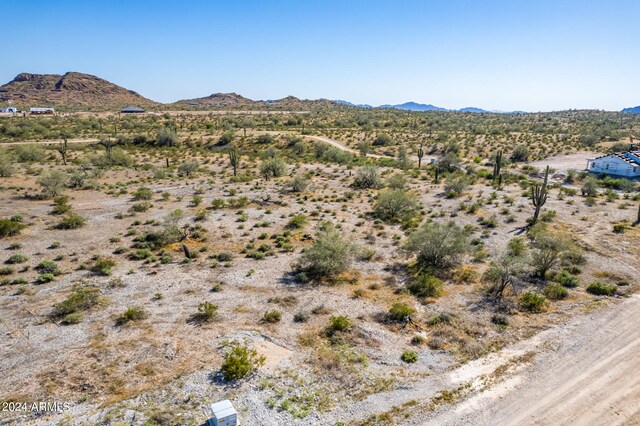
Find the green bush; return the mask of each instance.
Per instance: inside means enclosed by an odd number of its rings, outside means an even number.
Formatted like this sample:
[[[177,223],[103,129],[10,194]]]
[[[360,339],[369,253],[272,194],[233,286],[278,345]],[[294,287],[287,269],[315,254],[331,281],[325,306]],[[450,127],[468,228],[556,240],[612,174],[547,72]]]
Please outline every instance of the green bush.
[[[132,321],[137,321],[145,319],[148,315],[144,308],[140,306],[134,306],[128,308],[124,313],[120,315],[116,321],[117,325],[124,325]]]
[[[554,300],[558,300],[566,298],[568,296],[568,292],[566,288],[561,285],[557,283],[551,283],[544,287],[543,291],[545,296],[549,299]]]
[[[363,166],[357,173],[354,179],[352,186],[359,189],[374,188],[378,188],[382,186],[379,175],[378,168],[374,166]]]
[[[6,262],[8,264],[17,264],[26,262],[29,258],[25,255],[20,253],[17,253],[9,257]]]
[[[112,268],[116,265],[116,261],[114,259],[106,257],[98,257],[95,261],[90,270],[96,274],[106,276],[111,275]]]
[[[219,307],[210,302],[206,301],[199,304],[198,308],[198,312],[196,315],[197,319],[204,322],[212,322],[217,316]]]
[[[564,287],[571,288],[577,287],[579,283],[577,277],[566,270],[562,270],[556,277],[555,279],[558,283]]]
[[[89,309],[97,304],[100,291],[98,287],[79,286],[81,287],[75,287],[70,295],[62,302],[55,304],[53,312],[54,316],[63,316],[80,311]]]
[[[616,287],[602,282],[592,282],[586,289],[587,292],[594,295],[613,296],[616,292]]]
[[[380,191],[373,207],[374,215],[379,219],[392,222],[398,222],[409,219],[416,213],[417,204],[414,197],[410,195],[407,191],[400,189],[385,189]]]
[[[282,315],[280,311],[276,310],[272,310],[265,312],[263,316],[261,321],[265,323],[276,323],[280,321]]]
[[[57,229],[61,229],[65,230],[76,229],[82,227],[86,222],[86,218],[74,212],[69,212],[71,213],[66,214],[56,226]]]
[[[38,272],[43,273],[51,273],[57,274],[61,273],[56,262],[51,260],[47,260],[40,262],[35,268]]]
[[[68,183],[69,178],[67,174],[63,172],[56,170],[52,170],[38,179],[38,184],[42,187],[43,193],[47,198],[54,198],[62,194],[66,188]]]
[[[54,280],[55,279],[55,275],[51,273],[45,273],[40,275],[36,278],[36,282],[39,284],[43,284],[48,283]]]
[[[10,219],[0,219],[0,238],[8,237],[17,235],[27,226],[17,221]]]
[[[13,274],[15,272],[14,268],[7,266],[3,267],[0,267],[0,276],[4,276]]]
[[[405,350],[402,354],[401,356],[401,360],[406,363],[416,363],[418,360],[418,355],[415,351],[409,350]]]
[[[522,308],[528,311],[533,312],[539,312],[543,311],[547,304],[547,299],[543,296],[539,294],[532,292],[528,291],[521,294],[519,301]]]
[[[422,298],[434,297],[438,297],[442,295],[443,291],[443,285],[441,281],[437,278],[431,275],[425,274],[421,274],[411,282],[408,286],[408,290],[415,296]]]
[[[282,158],[272,158],[264,161],[260,166],[260,174],[267,180],[272,177],[276,178],[283,176],[287,173],[287,165]]]
[[[345,240],[340,232],[331,224],[326,224],[322,225],[317,233],[316,238],[313,244],[305,249],[300,259],[293,267],[300,273],[304,273],[308,277],[313,279],[332,278],[346,271],[350,266],[355,254],[355,248],[349,241]]]
[[[235,380],[243,378],[251,374],[259,367],[263,365],[265,361],[265,357],[259,354],[255,349],[251,349],[244,345],[237,343],[230,344],[224,357],[224,361],[221,368],[225,380]]]
[[[416,312],[414,308],[405,303],[399,302],[395,302],[391,307],[388,312],[388,319],[393,322],[403,322],[412,317]]]
[[[419,266],[426,268],[448,268],[455,264],[461,255],[470,251],[470,242],[465,230],[451,221],[446,224],[442,224],[435,222],[428,222],[411,234],[410,234],[404,249],[416,254]]]
[[[326,334],[329,336],[333,336],[337,332],[344,332],[349,330],[352,326],[350,319],[346,316],[332,316],[329,321],[329,324],[326,329]]]
[[[288,222],[285,227],[285,228],[290,229],[300,229],[304,227],[307,223],[307,217],[303,214],[298,214],[300,215],[293,216]]]
[[[78,313],[71,313],[64,316],[61,322],[64,325],[71,325],[80,323],[82,319],[82,316]]]
[[[150,188],[142,187],[133,192],[133,199],[137,201],[145,200],[149,200],[153,197],[153,192]]]

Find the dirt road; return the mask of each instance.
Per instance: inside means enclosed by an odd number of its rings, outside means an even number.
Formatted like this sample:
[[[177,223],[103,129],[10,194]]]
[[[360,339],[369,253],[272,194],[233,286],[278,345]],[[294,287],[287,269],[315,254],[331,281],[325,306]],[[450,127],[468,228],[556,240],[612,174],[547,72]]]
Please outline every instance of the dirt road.
[[[447,425],[460,425],[464,424],[485,425],[636,425],[640,423],[640,295],[635,295],[622,303],[592,314],[553,330],[543,340],[541,348],[531,365],[494,387],[467,400],[434,419],[429,423]]]

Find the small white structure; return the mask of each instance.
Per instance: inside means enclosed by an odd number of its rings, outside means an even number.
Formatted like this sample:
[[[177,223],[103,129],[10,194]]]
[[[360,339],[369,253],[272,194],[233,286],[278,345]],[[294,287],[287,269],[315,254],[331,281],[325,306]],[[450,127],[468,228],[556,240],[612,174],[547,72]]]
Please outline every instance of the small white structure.
[[[620,176],[633,178],[634,177],[640,177],[640,151],[626,151],[628,152],[616,153],[587,160],[587,171],[594,173],[600,173],[610,175]]]
[[[4,108],[0,109],[0,112],[3,113],[17,113],[17,108],[13,106],[11,106]]]
[[[228,400],[224,400],[216,403],[211,404],[212,418],[209,419],[209,426],[237,426],[237,413],[231,402]]]

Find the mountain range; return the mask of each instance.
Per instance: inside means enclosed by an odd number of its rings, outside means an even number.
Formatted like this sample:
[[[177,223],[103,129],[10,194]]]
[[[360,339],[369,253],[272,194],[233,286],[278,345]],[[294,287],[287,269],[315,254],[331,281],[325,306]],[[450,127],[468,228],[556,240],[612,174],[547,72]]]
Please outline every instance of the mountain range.
[[[62,75],[22,73],[17,75],[14,79],[0,87],[0,104],[11,104],[22,109],[33,107],[54,107],[62,110],[75,111],[83,110],[90,111],[104,111],[115,110],[131,105],[147,108],[164,109],[178,108],[201,109],[218,108],[295,110],[349,107],[360,108],[384,108],[411,111],[432,111],[474,113],[525,113],[521,111],[508,112],[490,111],[475,107],[468,107],[456,110],[447,109],[429,104],[410,102],[399,104],[386,104],[375,107],[367,104],[356,104],[343,100],[330,100],[324,99],[304,100],[291,96],[275,100],[253,100],[234,93],[214,93],[205,97],[181,100],[167,104],[160,103],[144,97],[134,91],[122,87],[96,76],[75,72],[68,72]],[[640,113],[640,106],[622,109],[623,113]]]

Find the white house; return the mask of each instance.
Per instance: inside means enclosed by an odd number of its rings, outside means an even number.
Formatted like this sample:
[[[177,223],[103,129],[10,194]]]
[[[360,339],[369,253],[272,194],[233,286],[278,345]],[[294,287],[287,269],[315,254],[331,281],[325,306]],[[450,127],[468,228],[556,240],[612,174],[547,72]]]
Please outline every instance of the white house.
[[[587,160],[587,171],[594,173],[599,173],[618,176],[629,177],[640,177],[640,151],[626,151],[628,152],[616,153]]]
[[[4,108],[0,109],[0,112],[3,113],[17,113],[17,108],[13,106],[11,106]]]

